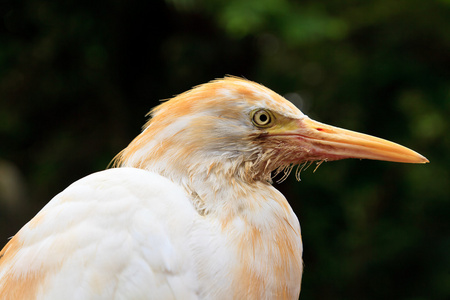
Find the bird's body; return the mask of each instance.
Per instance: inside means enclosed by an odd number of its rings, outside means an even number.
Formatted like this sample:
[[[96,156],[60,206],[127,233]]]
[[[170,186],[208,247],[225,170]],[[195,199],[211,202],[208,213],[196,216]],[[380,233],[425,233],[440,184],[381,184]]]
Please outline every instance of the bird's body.
[[[74,183],[53,199],[13,237],[0,253],[0,299],[297,299],[299,294],[303,268],[300,224],[284,196],[271,185],[271,171],[285,169],[294,164],[314,160],[332,160],[349,157],[380,159],[408,162],[427,162],[422,156],[399,145],[315,122],[304,115],[292,104],[267,88],[243,79],[227,78],[197,87],[157,107],[145,129],[115,160],[115,168],[93,174]]]
[[[36,294],[38,299],[144,299],[150,296],[154,299],[220,299],[245,297],[249,291],[254,298],[282,298],[283,294],[299,294],[301,271],[301,245],[298,221],[283,196],[270,186],[262,188],[258,194],[265,202],[258,205],[258,198],[253,199],[255,206],[248,212],[248,207],[225,223],[211,215],[200,216],[183,188],[158,174],[134,168],[119,168],[96,173],[77,181],[53,199],[10,242],[2,253],[9,255],[2,260],[1,277],[7,285],[2,287],[0,299],[32,299]],[[262,243],[269,238],[276,238],[281,244]],[[256,216],[251,221],[240,214]],[[251,248],[243,249],[241,245],[251,243]],[[271,278],[277,278],[285,284],[280,285]],[[234,273],[241,274],[238,278],[227,275]],[[266,265],[270,260],[272,268]]]

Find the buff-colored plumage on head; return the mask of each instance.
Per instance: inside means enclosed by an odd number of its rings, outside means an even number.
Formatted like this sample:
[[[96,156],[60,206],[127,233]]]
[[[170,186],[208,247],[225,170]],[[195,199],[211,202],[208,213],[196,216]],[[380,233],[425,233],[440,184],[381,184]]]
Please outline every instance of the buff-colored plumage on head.
[[[301,118],[303,114],[293,105],[282,97],[269,89],[250,81],[234,77],[228,77],[198,86],[167,101],[153,109],[150,114],[152,118],[145,126],[143,131],[126,149],[119,154],[115,161],[115,165],[129,166],[152,170],[156,169],[167,174],[173,173],[183,173],[187,176],[193,177],[199,172],[217,172],[239,177],[244,180],[270,180],[270,171],[277,167],[277,157],[270,157],[272,150],[263,148],[258,137],[265,132],[264,128],[255,127],[250,117],[252,112],[260,108],[267,108],[287,119]]]

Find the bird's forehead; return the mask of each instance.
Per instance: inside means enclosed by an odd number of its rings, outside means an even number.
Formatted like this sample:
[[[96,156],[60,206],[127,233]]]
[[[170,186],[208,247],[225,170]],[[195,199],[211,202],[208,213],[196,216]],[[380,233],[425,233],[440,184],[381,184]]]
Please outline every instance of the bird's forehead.
[[[283,97],[271,90],[259,84],[244,79],[227,77],[223,79],[215,81],[199,86],[172,99],[166,102],[154,109],[152,115],[155,116],[159,114],[170,114],[171,118],[187,115],[206,115],[219,113],[221,116],[230,115],[238,116],[243,113],[248,113],[254,109],[263,108],[268,109],[281,115],[292,118],[298,118],[304,116],[302,112],[294,105]]]
[[[231,100],[235,103],[239,103],[248,110],[251,110],[259,108],[265,108],[271,110],[288,117],[298,118],[299,116],[303,116],[303,113],[294,105],[283,97],[271,90],[261,85],[248,81],[244,81],[242,80],[226,85],[221,88],[217,89],[217,94],[219,98],[223,98]]]

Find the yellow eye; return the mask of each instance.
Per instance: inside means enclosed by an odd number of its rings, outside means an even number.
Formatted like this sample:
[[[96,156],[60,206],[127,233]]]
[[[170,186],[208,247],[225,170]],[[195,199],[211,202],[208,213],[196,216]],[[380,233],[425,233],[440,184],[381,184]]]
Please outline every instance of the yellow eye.
[[[253,124],[258,127],[268,127],[272,125],[273,119],[272,114],[268,111],[263,109],[259,109],[254,111],[253,111],[251,115]]]

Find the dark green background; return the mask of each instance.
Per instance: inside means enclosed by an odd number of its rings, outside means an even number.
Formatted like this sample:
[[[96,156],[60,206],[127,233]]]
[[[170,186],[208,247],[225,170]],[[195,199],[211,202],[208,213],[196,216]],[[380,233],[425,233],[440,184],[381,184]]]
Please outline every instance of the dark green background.
[[[449,129],[450,107],[450,0],[311,1],[241,0],[170,0],[165,1],[85,0],[60,1],[48,0],[0,0],[0,238],[2,245],[52,197],[72,182],[90,173],[104,169],[112,158],[138,134],[145,121],[144,115],[161,99],[168,98],[198,84],[229,74],[245,77],[263,84],[292,100],[309,116],[320,121],[393,140],[418,151],[432,161],[427,165],[409,165],[384,162],[348,160],[323,164],[313,175],[313,166],[302,174],[302,182],[296,183],[293,177],[277,186],[287,197],[300,219],[303,233],[305,269],[301,299],[450,299],[450,144]]]

